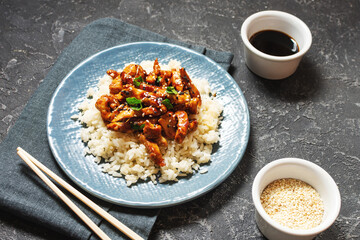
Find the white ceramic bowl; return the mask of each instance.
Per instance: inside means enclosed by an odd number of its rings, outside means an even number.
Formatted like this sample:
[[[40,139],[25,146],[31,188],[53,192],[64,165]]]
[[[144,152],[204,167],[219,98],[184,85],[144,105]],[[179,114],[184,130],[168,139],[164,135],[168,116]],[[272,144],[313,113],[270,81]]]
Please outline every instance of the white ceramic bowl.
[[[255,178],[252,187],[252,196],[256,211],[255,212],[255,216],[256,222],[260,230],[268,239],[287,240],[299,240],[312,239],[318,234],[330,227],[336,219],[340,211],[341,203],[340,193],[335,182],[329,174],[323,169],[312,162],[296,158],[285,158],[271,162],[261,169]],[[304,181],[310,185],[319,193],[324,205],[324,214],[322,223],[314,228],[306,230],[294,230],[281,225],[271,218],[265,211],[261,204],[260,197],[262,192],[267,185],[276,180],[284,178],[293,178]]]
[[[310,30],[304,22],[298,18],[290,14],[279,11],[262,11],[252,15],[245,20],[241,28],[241,35],[244,45],[244,54],[246,63],[250,70],[261,77],[274,80],[288,77],[295,72],[303,56],[310,48],[312,41],[312,36]],[[264,30],[276,30],[287,34],[296,40],[299,47],[299,52],[289,56],[276,56],[265,54],[254,47],[249,41],[250,37],[254,34]]]

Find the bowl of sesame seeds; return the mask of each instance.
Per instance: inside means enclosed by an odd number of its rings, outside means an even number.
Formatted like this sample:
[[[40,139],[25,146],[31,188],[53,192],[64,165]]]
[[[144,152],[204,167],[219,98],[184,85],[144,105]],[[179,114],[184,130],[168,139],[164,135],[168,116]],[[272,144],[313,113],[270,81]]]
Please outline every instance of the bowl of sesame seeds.
[[[300,240],[311,239],[331,226],[336,219],[340,211],[341,203],[340,192],[333,178],[321,167],[309,161],[297,158],[283,158],[272,162],[263,167],[258,173],[254,180],[252,188],[252,196],[255,207],[255,219],[258,226],[263,235],[269,239],[293,239]]]

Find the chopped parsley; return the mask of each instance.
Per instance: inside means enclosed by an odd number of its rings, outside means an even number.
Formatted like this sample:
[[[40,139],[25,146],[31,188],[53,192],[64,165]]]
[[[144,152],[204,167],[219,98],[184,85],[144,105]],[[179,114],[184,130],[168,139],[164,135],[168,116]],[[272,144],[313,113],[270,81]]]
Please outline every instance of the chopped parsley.
[[[143,80],[142,76],[140,76],[138,77],[133,80],[133,84],[137,87],[139,87],[142,82],[143,82]]]
[[[131,125],[132,129],[140,131],[141,130],[144,128],[145,124],[137,125],[139,124],[133,124]]]
[[[132,109],[138,111],[142,109],[142,105],[141,100],[138,99],[134,97],[128,97],[130,98],[126,98],[126,101]]]
[[[169,86],[166,88],[166,92],[170,94],[178,94],[178,93],[173,86]]]
[[[166,99],[162,101],[162,105],[163,103],[166,107],[166,108],[170,110],[174,108],[169,99]]]
[[[160,84],[160,82],[162,78],[161,76],[158,76],[155,81],[155,85],[159,86]]]

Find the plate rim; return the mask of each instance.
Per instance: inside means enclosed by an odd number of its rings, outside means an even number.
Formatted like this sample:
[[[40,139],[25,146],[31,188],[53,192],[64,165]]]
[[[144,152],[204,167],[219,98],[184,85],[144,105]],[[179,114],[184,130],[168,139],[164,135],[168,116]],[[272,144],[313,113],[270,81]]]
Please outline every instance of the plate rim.
[[[134,42],[117,45],[100,51],[88,57],[75,66],[61,81],[52,95],[48,108],[46,123],[47,135],[48,142],[52,153],[57,163],[65,174],[78,186],[93,196],[103,200],[120,206],[143,209],[160,208],[183,204],[183,203],[191,201],[204,195],[214,189],[229,177],[240,163],[246,151],[249,142],[250,134],[250,117],[248,105],[244,95],[240,88],[232,76],[216,62],[203,54],[182,46],[170,43],[146,41],[140,41],[138,42]],[[78,69],[94,58],[104,53],[120,48],[136,45],[142,45],[145,44],[161,46],[166,46],[178,48],[191,54],[197,55],[201,58],[203,58],[223,71],[236,88],[237,93],[244,99],[243,103],[246,114],[247,123],[246,128],[245,142],[244,146],[240,151],[232,167],[219,177],[213,180],[201,189],[196,189],[190,193],[198,192],[190,196],[186,195],[185,196],[175,200],[169,199],[161,201],[143,202],[138,202],[125,200],[117,201],[110,198],[105,198],[106,194],[101,195],[94,191],[81,184],[81,180],[69,173],[65,165],[56,151],[54,146],[54,142],[51,140],[50,129],[50,123],[52,118],[51,113],[52,113],[51,109],[58,93],[69,77]]]

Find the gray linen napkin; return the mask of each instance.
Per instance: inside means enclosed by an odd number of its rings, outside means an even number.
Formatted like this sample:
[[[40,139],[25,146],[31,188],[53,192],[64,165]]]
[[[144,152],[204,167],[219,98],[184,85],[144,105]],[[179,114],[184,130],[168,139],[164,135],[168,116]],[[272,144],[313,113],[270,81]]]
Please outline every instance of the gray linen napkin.
[[[73,239],[98,239],[82,222],[23,162],[16,154],[16,148],[20,146],[69,183],[71,182],[57,164],[48,145],[46,129],[46,117],[51,96],[60,82],[75,66],[88,57],[107,48],[125,43],[143,41],[167,42],[187,47],[208,56],[228,70],[233,57],[231,53],[221,52],[205,49],[204,47],[196,46],[172,40],[160,35],[123,22],[116,19],[107,18],[97,20],[85,27],[82,31],[63,52],[35,93],[31,98],[17,121],[5,139],[0,145],[1,160],[0,183],[0,209],[14,214],[15,215],[55,230]],[[93,197],[83,192],[86,195],[140,235],[146,239],[150,232],[159,212],[159,209],[135,209],[116,206]],[[68,194],[71,199],[75,201],[78,206],[113,239],[121,239],[126,237],[74,198]]]

